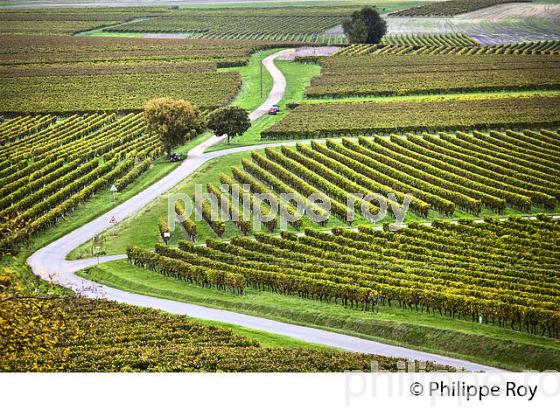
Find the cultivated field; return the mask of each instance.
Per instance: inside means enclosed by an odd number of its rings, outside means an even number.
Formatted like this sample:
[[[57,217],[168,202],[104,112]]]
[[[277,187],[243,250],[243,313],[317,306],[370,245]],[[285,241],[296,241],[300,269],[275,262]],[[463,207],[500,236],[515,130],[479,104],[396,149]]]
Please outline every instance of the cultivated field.
[[[399,356],[413,361],[436,357],[426,370],[484,369],[560,369],[560,222],[560,5],[496,0],[417,2],[383,1],[376,7],[387,20],[388,32],[378,44],[349,44],[340,24],[358,7],[351,1],[268,4],[190,5],[154,1],[143,7],[59,7],[76,2],[64,1],[0,8],[0,301],[0,368],[5,371],[334,372],[369,369],[373,360],[384,370],[397,371]],[[249,129],[228,139],[193,126],[167,152],[157,127],[148,127],[142,112],[145,101],[159,97],[189,100],[206,120],[217,109],[235,105],[251,112]],[[222,213],[213,214],[211,201],[195,205],[199,215],[187,214],[187,199],[195,199],[197,190],[215,196]],[[301,214],[298,202],[321,219]],[[245,207],[235,195],[246,188]],[[188,319],[139,306],[192,316]],[[254,223],[258,216],[270,216],[260,226]],[[275,203],[288,214],[277,215]],[[195,318],[216,320],[212,326]]]
[[[2,142],[3,160],[0,169],[3,181],[0,220],[2,232],[6,233],[1,242],[2,253],[15,252],[18,245],[40,232],[56,224],[62,218],[101,189],[107,189],[111,182],[121,190],[150,167],[152,161],[162,153],[162,147],[157,137],[147,132],[140,115],[129,114],[118,118],[113,114],[94,114],[81,116],[75,115],[59,121],[49,115],[34,117],[17,117],[1,124],[0,138]]]
[[[242,294],[246,285],[269,291],[299,295],[300,297],[339,302],[345,306],[374,311],[378,305],[397,303],[403,309],[412,309],[476,321],[482,315],[487,322],[533,333],[557,337],[560,326],[560,317],[556,307],[560,283],[555,278],[558,269],[560,224],[548,220],[540,222],[515,221],[459,226],[438,222],[433,228],[414,225],[396,233],[360,228],[359,232],[351,232],[341,229],[330,233],[308,230],[300,237],[288,234],[281,238],[256,234],[256,241],[241,237],[233,238],[229,244],[209,240],[206,247],[197,247],[185,242],[179,244],[179,250],[156,244],[156,254],[133,247],[127,251],[131,263],[192,283],[214,286]],[[544,246],[537,252],[532,245],[536,239]],[[475,277],[472,273],[473,267],[479,272]]]
[[[248,16],[244,10],[210,11],[192,11],[154,18],[134,21],[105,29],[104,32],[177,33],[186,33],[189,37],[217,39],[226,38],[257,40],[288,41],[310,41],[336,42],[344,40],[340,36],[331,38],[324,33],[329,29],[340,24],[348,14],[348,10],[341,9],[323,10],[317,13],[312,10],[294,12],[290,9],[282,10],[271,10],[263,9]]]
[[[467,13],[483,13],[483,14],[494,6],[502,7],[502,3],[508,3],[505,7],[509,7],[511,3],[522,3],[526,0],[471,0],[469,1],[455,0],[450,1],[434,2],[432,3],[395,12],[390,14],[396,16],[449,16]],[[481,12],[478,10],[485,10]]]
[[[544,97],[501,97],[481,99],[462,99],[454,101],[383,101],[334,102],[326,104],[301,104],[279,122],[262,133],[262,137],[278,139],[322,137],[341,135],[356,135],[386,132],[402,132],[424,130],[468,130],[474,126],[484,129],[500,127],[506,128],[511,127],[551,126],[558,125],[558,114],[560,107],[560,99],[557,95]],[[399,117],[394,116],[396,112],[400,113]]]
[[[156,310],[149,310],[106,301],[73,297],[69,298],[33,302],[31,312],[41,316],[39,325],[44,326],[44,342],[34,345],[34,349],[15,354],[7,351],[2,362],[2,371],[17,371],[23,369],[46,372],[60,371],[69,372],[165,372],[187,371],[194,372],[337,372],[347,370],[368,371],[372,360],[376,360],[382,370],[395,371],[397,367],[397,360],[373,355],[362,355],[339,351],[298,347],[286,348],[263,347],[259,341],[234,334],[234,332],[177,316],[164,314]],[[426,370],[453,370],[445,367],[429,364]],[[19,308],[18,303],[8,302],[8,308]],[[24,345],[20,340],[15,339],[16,345]],[[31,320],[36,318],[26,316]]]
[[[242,86],[237,72],[218,72],[217,68],[245,65],[251,53],[263,49],[290,45],[291,44],[224,40],[194,40],[188,43],[178,40],[95,38],[56,36],[0,36],[0,44],[8,51],[0,56],[1,87],[0,96],[3,101],[0,112],[70,112],[140,110],[145,100],[163,95],[186,98],[204,109],[216,108],[230,102]]]
[[[289,229],[300,231],[305,228],[348,227],[370,222],[371,214],[376,215],[380,212],[379,205],[375,200],[358,199],[358,210],[351,209],[347,201],[350,193],[364,196],[373,191],[382,195],[394,194],[397,202],[402,202],[406,193],[412,194],[409,218],[458,218],[509,212],[557,211],[560,187],[554,174],[559,171],[555,162],[558,154],[557,132],[544,129],[539,132],[527,130],[523,133],[514,131],[482,133],[477,131],[470,134],[463,132],[399,136],[352,139],[329,140],[325,143],[297,144],[295,148],[285,147],[278,149],[268,148],[261,152],[251,152],[249,157],[241,159],[241,163],[210,175],[205,187],[207,192],[216,194],[221,207],[237,217],[236,221],[212,219],[209,208],[202,212],[203,222],[196,222],[192,216],[184,221],[181,228],[176,228],[175,240],[188,239],[200,242],[209,237],[229,238],[239,234],[249,235],[259,233],[251,223],[255,215],[247,212],[248,201],[238,202],[233,196],[234,192],[241,192],[241,185],[249,186],[253,195],[248,198],[254,213],[257,202],[256,194],[272,195],[292,216],[300,212],[290,203],[281,199],[277,193],[290,193],[299,198],[307,198],[311,195],[327,199],[330,204],[330,214],[326,214],[321,207],[308,202],[307,206],[318,215],[324,215],[320,223],[307,217],[290,222]],[[281,218],[272,218],[263,225],[262,230],[279,233]],[[178,201],[173,210],[181,216],[184,211],[184,205]],[[260,213],[270,214],[269,204],[262,203]],[[225,194],[218,189],[219,184],[225,184],[230,191]],[[395,208],[388,208],[388,214],[393,217]],[[543,140],[542,146],[537,142]]]
[[[279,186],[271,182],[278,178],[303,195],[308,194],[305,189],[314,189],[338,199],[344,202],[344,192],[378,192],[384,195],[392,191],[399,198],[409,191],[416,196],[411,205],[411,210],[421,216],[427,216],[432,207],[445,215],[453,215],[456,206],[475,215],[479,214],[483,205],[495,211],[503,211],[507,203],[526,211],[530,209],[533,201],[551,210],[555,209],[560,191],[550,174],[558,171],[558,166],[552,162],[558,153],[558,146],[551,143],[540,149],[529,143],[534,137],[540,138],[541,134],[528,131],[524,134],[511,131],[506,133],[492,132],[488,134],[476,133],[472,135],[461,133],[454,136],[448,134],[399,137],[368,139],[361,139],[358,144],[347,139],[339,143],[327,140],[327,146],[312,142],[310,147],[299,145],[295,149],[283,148],[281,154],[271,150],[266,151],[268,159],[254,153],[252,157],[254,164],[242,162],[246,171],[279,190]],[[511,168],[517,168],[519,164],[505,163],[487,156],[485,161],[476,157],[480,152],[466,150],[459,144],[478,140],[495,142],[495,151],[504,150],[500,145],[514,150],[518,148],[528,155],[534,149],[532,160],[526,164],[540,169],[537,176],[527,167],[524,172],[534,175],[511,174]],[[543,130],[544,136],[551,135],[553,141],[559,134]],[[241,171],[234,171],[234,176],[245,182]],[[343,205],[340,216],[342,220],[348,211]],[[310,184],[305,184],[297,175],[301,175]]]
[[[343,55],[352,56],[388,54],[395,55],[482,55],[503,54],[508,55],[512,54],[517,55],[556,55],[560,54],[560,40],[551,40],[547,41],[540,41],[488,46],[479,45],[475,46],[431,45],[402,45],[398,44],[388,45],[381,44],[377,45],[351,45],[342,49],[336,55]],[[417,38],[417,43],[425,42],[426,37],[432,37],[425,35],[413,36]],[[455,35],[438,35],[440,37],[457,36]],[[394,36],[402,38],[405,36]]]
[[[306,90],[308,98],[383,95],[397,95],[475,91],[528,90],[552,90],[560,88],[560,56],[479,55],[474,56],[456,55],[435,57],[423,55],[408,56],[388,55],[373,55],[350,57],[346,53],[338,58],[326,58],[322,64],[322,75],[314,79]]]
[[[507,3],[462,14],[445,17],[428,17],[424,15],[414,16],[390,15],[387,21],[390,34],[451,34],[456,33],[467,34],[483,45],[496,45],[536,41],[559,40],[560,36],[558,23],[560,19],[560,4],[534,4],[526,2],[504,2]],[[428,4],[428,8],[441,8],[444,3]],[[457,3],[473,5],[478,2],[457,2]]]

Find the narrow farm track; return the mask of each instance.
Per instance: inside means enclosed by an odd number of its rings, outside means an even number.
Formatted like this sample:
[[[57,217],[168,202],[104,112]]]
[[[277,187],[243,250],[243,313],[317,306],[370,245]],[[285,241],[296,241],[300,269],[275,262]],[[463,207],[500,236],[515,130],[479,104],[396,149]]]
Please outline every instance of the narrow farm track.
[[[43,279],[71,289],[86,297],[106,299],[138,306],[155,308],[176,314],[183,314],[191,317],[228,323],[286,336],[305,341],[352,351],[424,361],[431,361],[471,371],[497,371],[498,369],[467,361],[419,351],[328,331],[285,323],[268,319],[185,303],[130,293],[96,283],[77,276],[75,272],[101,262],[122,259],[124,255],[116,255],[72,261],[67,261],[66,256],[76,247],[111,227],[110,220],[114,217],[118,222],[134,214],[169,190],[209,160],[238,152],[260,149],[268,146],[295,145],[297,142],[265,144],[235,148],[208,153],[204,153],[205,149],[223,140],[224,137],[213,136],[190,151],[187,160],[175,170],[145,190],[101,216],[40,249],[28,258],[27,262],[35,274]],[[283,50],[264,59],[263,64],[273,77],[273,87],[266,101],[250,115],[252,121],[264,115],[269,106],[278,102],[283,98],[286,86],[286,79],[273,63],[276,58],[291,58],[296,50]],[[314,49],[308,49],[311,54]]]

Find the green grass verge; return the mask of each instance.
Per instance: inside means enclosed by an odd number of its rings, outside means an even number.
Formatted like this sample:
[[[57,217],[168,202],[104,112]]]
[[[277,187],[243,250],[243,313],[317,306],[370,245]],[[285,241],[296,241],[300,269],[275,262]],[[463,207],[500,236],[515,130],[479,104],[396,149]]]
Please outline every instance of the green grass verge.
[[[141,38],[145,36],[145,33],[123,32],[105,32],[103,28],[113,27],[109,26],[105,27],[87,31],[82,32],[75,34],[78,36],[104,37],[111,37],[132,38]]]
[[[340,305],[250,289],[243,297],[226,292],[193,285],[130,265],[124,260],[99,265],[80,273],[83,277],[131,292],[275,319],[281,321],[326,329],[398,345],[475,361],[502,368],[514,370],[531,369],[560,369],[560,341],[531,335],[506,328],[401,309],[397,307],[380,307],[379,313],[367,312],[356,309],[345,308]]]
[[[271,49],[258,52],[252,55],[247,65],[239,67],[222,68],[217,70],[220,72],[238,72],[242,80],[242,88],[231,104],[242,108],[250,112],[259,107],[266,99],[272,87],[272,77],[268,71],[263,66],[262,71],[263,86],[261,95],[260,83],[261,71],[260,63],[263,59],[280,50],[278,49]]]
[[[274,116],[266,115],[257,120],[247,132],[240,136],[233,138],[229,144],[225,141],[208,148],[208,152],[234,147],[253,145],[268,142],[260,139],[260,133],[281,120],[288,112],[286,105],[290,103],[294,103],[302,101],[304,97],[304,90],[309,84],[312,78],[320,74],[321,67],[316,64],[303,64],[290,61],[276,60],[275,64],[284,75],[286,79],[286,90],[284,98],[280,101],[279,105],[281,109],[280,113]],[[254,85],[252,93],[253,97],[245,97],[250,101],[254,99],[254,94],[259,95],[258,78],[258,71],[254,71],[249,76],[248,81]],[[247,95],[252,94],[248,90]],[[254,108],[259,107],[257,104]]]
[[[284,336],[259,330],[251,329],[246,327],[225,323],[199,319],[189,317],[190,320],[206,325],[218,327],[231,330],[234,334],[256,340],[259,342],[262,347],[269,348],[283,348],[287,347],[294,348],[309,348],[325,350],[341,350],[318,344],[310,343]]]

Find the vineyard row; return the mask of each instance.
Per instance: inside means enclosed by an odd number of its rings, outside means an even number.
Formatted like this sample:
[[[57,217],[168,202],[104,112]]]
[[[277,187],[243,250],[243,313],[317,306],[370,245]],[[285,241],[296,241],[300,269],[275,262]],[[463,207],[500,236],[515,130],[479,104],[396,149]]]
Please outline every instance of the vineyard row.
[[[70,213],[80,204],[102,189],[106,189],[114,183],[120,191],[150,167],[152,160],[161,154],[162,148],[158,138],[146,131],[140,114],[130,114],[117,118],[115,114],[93,114],[81,116],[75,115],[59,121],[41,130],[4,145],[0,173],[2,180],[1,197],[0,228],[4,234],[0,246],[2,253],[15,252],[19,244],[27,242],[39,232],[53,225]]]
[[[290,194],[316,215],[324,215],[326,211],[318,205],[307,200],[312,195],[331,205],[326,217],[319,218],[321,222],[305,217],[289,222],[293,228],[299,229],[303,226],[325,226],[329,220],[336,225],[350,225],[369,220],[363,209],[376,216],[380,211],[379,202],[361,199],[357,202],[360,218],[348,204],[349,195],[381,194],[386,199],[391,193],[400,204],[407,193],[412,195],[409,211],[425,219],[436,211],[439,215],[450,217],[464,213],[479,215],[486,209],[494,213],[504,213],[508,207],[524,212],[538,210],[555,211],[560,199],[560,186],[559,179],[560,135],[557,131],[543,130],[472,132],[394,135],[383,137],[335,140],[327,139],[326,143],[298,144],[294,147],[266,148],[263,153],[251,152],[251,159],[242,159],[240,166],[231,166],[231,176],[222,172],[217,182],[207,184],[207,191],[215,195],[223,212],[219,218],[213,217],[208,201],[202,205],[201,214],[213,232],[220,238],[226,230],[226,221],[232,221],[243,235],[260,231],[252,222],[258,209],[260,215],[273,215],[263,226],[273,233],[280,229],[280,215],[270,207],[271,203],[255,199],[255,194],[269,194],[291,215],[298,214],[292,203],[281,199],[280,194]],[[190,214],[181,221],[187,237],[193,241],[197,239],[197,225]],[[252,194],[247,204],[234,199],[233,191],[242,192],[242,185],[248,186]],[[183,216],[185,206],[178,202],[175,207],[176,214]],[[160,233],[169,232],[169,226],[160,224]],[[227,193],[219,191],[219,183],[229,188]],[[389,207],[387,211],[391,214],[394,208]]]
[[[235,237],[228,243],[209,239],[205,248],[181,241],[178,249],[157,245],[155,253],[134,247],[128,248],[128,256],[131,263],[160,273],[203,286],[212,286],[242,294],[247,286],[269,291],[326,301],[340,302],[346,306],[370,310],[397,304],[402,308],[430,313],[495,324],[550,337],[560,337],[560,314],[557,308],[560,297],[560,283],[557,276],[560,257],[560,223],[544,216],[538,221],[511,219],[504,223],[489,219],[485,224],[467,222],[457,225],[446,222],[436,222],[430,227],[413,224],[396,232],[360,227],[358,232],[335,228],[330,234],[306,228],[305,237],[283,232],[282,238],[257,233],[254,240],[243,237]]]

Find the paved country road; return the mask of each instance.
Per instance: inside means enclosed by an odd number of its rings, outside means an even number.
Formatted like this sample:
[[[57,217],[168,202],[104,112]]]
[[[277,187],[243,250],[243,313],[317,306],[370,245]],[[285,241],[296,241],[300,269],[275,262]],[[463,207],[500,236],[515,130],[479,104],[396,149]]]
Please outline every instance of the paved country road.
[[[182,314],[197,318],[233,324],[286,336],[305,341],[353,351],[424,361],[431,361],[471,371],[493,371],[497,369],[463,360],[413,350],[323,330],[290,324],[238,313],[131,293],[105,286],[82,278],[76,275],[77,271],[97,264],[98,258],[91,258],[74,261],[66,261],[66,257],[73,249],[111,227],[110,221],[113,217],[120,221],[136,213],[190,175],[208,160],[237,152],[258,149],[266,146],[281,145],[294,145],[296,142],[267,144],[229,149],[204,154],[206,148],[222,141],[224,137],[213,136],[191,150],[187,159],[176,169],[145,190],[110,211],[35,252],[27,261],[34,273],[43,279],[71,289],[86,297],[106,299],[138,306],[155,308],[176,314]],[[266,101],[250,115],[252,121],[264,115],[269,107],[283,99],[287,81],[273,63],[276,58],[292,58],[296,50],[283,50],[264,59],[263,64],[273,77],[273,87]],[[123,255],[99,257],[100,262],[122,259]],[[308,52],[312,55],[317,51],[311,48]],[[298,56],[303,53],[299,49]]]

